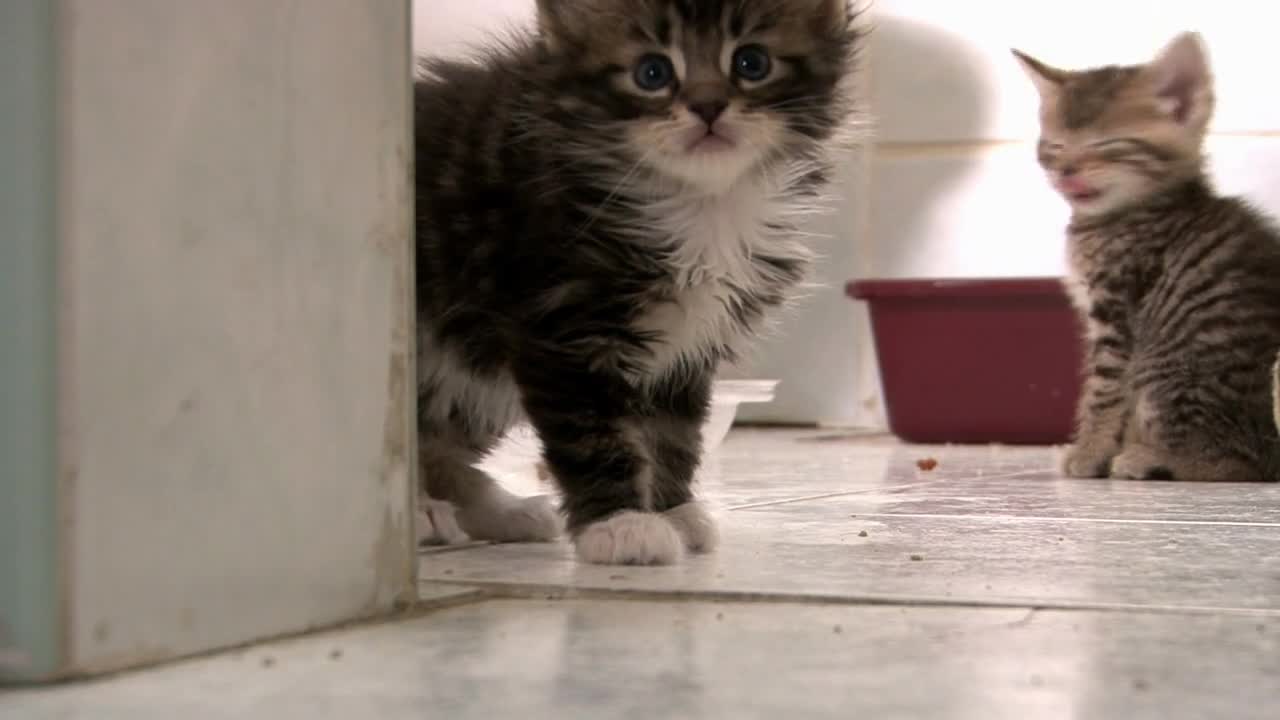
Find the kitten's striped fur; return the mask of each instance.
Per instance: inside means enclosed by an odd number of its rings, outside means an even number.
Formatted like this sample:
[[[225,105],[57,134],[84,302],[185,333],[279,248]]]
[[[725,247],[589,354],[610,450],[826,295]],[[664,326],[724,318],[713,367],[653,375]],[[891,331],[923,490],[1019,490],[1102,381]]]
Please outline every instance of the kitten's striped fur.
[[[416,86],[417,256],[420,355],[419,416],[421,470],[428,495],[456,506],[459,527],[475,538],[503,540],[546,540],[558,534],[557,520],[546,500],[513,498],[472,466],[521,415],[527,416],[538,432],[581,558],[601,563],[665,563],[715,544],[714,525],[695,502],[692,486],[715,367],[757,332],[769,311],[785,302],[805,276],[810,256],[795,223],[814,206],[831,170],[830,152],[850,116],[848,81],[856,36],[845,0],[539,0],[539,33],[514,37],[469,62],[426,61]]]
[[[1068,234],[1070,270],[1067,282],[1087,329],[1089,373],[1081,402],[1077,437],[1064,462],[1070,476],[1223,481],[1280,480],[1280,398],[1274,365],[1280,345],[1280,234],[1268,218],[1241,200],[1218,196],[1204,172],[1203,146],[1214,103],[1212,80],[1204,48],[1197,34],[1183,34],[1148,65],[1065,72],[1018,53],[1040,92],[1042,133],[1038,156],[1051,181],[1073,206]]]

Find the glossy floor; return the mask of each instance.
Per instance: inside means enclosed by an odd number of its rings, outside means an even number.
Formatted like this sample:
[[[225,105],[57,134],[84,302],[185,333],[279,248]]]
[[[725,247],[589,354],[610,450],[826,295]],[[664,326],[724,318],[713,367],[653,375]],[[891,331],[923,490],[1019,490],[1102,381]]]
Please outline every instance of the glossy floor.
[[[736,431],[707,466],[702,487],[719,512],[724,542],[721,551],[671,568],[607,568],[578,566],[568,545],[473,546],[425,551],[421,562],[424,595],[442,605],[411,620],[328,634],[74,687],[0,695],[0,717],[31,718],[459,718],[1089,718],[1272,718],[1280,695],[1280,486],[1072,481],[1055,476],[1053,451],[1039,448],[907,448],[884,438],[801,431]],[[515,441],[489,467],[525,493],[538,490],[531,446]],[[917,467],[921,459],[938,460],[932,472]]]

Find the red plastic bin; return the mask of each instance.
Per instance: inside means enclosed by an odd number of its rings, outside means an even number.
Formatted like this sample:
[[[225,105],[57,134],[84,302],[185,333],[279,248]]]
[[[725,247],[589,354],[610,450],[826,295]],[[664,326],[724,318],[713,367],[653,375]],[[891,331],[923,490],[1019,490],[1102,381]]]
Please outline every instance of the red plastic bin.
[[[1078,320],[1060,280],[1053,278],[1008,278],[1000,279],[922,279],[854,281],[845,288],[849,297],[868,302],[890,429],[898,438],[915,443],[1063,444],[1070,441],[1082,379],[1082,342]]]

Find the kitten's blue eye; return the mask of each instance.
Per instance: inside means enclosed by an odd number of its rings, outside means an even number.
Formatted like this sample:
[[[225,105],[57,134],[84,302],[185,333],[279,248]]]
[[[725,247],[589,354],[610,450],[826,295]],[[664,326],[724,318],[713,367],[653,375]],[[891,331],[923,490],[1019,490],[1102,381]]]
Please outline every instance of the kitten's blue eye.
[[[732,59],[733,72],[740,77],[750,82],[759,82],[767,78],[772,70],[772,60],[767,50],[759,45],[754,44],[744,46],[736,50]]]
[[[637,63],[634,72],[634,81],[640,89],[649,92],[659,91],[669,86],[675,80],[675,72],[671,60],[663,55],[655,54],[644,55]]]

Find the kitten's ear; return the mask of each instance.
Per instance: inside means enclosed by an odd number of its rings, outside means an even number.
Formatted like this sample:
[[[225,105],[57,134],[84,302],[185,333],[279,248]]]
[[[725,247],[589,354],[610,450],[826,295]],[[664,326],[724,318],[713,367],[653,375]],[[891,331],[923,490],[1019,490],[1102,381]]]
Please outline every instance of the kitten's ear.
[[[1188,32],[1180,35],[1169,43],[1146,68],[1154,84],[1162,108],[1178,123],[1200,128],[1206,127],[1212,112],[1213,100],[1212,76],[1204,43],[1198,33]]]
[[[1034,84],[1042,99],[1055,95],[1059,92],[1066,77],[1065,72],[1044,63],[1017,49],[1013,49],[1012,53],[1026,72]]]
[[[838,27],[846,27],[852,19],[853,13],[851,6],[851,0],[819,0],[819,12],[822,17],[833,26]]]
[[[560,50],[579,43],[589,32],[593,19],[598,19],[603,11],[604,0],[537,0],[538,22],[539,31],[547,44],[554,50]]]
[[[843,33],[848,31],[856,13],[852,0],[774,0],[778,6],[795,5],[796,16],[806,18],[813,32],[824,36],[831,33]]]
[[[584,45],[594,32],[606,23],[618,23],[618,0],[538,0],[538,28],[543,39],[552,50],[563,50],[568,47]]]

